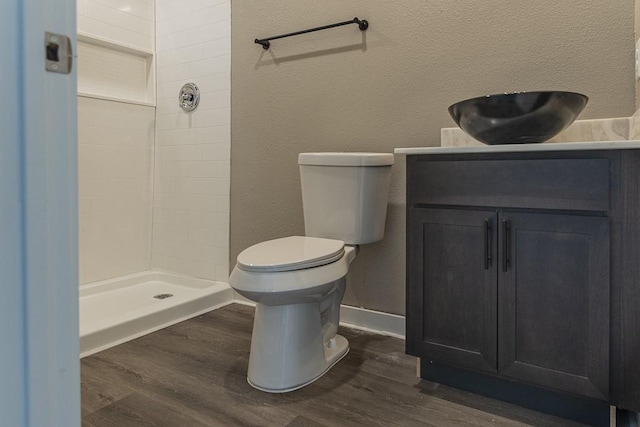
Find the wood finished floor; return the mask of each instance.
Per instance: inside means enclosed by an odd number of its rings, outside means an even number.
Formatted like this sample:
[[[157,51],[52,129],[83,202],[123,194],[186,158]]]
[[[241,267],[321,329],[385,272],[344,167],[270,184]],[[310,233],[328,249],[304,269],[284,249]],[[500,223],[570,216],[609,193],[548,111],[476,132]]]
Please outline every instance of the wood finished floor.
[[[82,423],[84,427],[168,426],[284,426],[295,427],[374,426],[581,426],[579,424],[480,396],[420,380],[415,375],[415,358],[404,354],[404,341],[397,339],[345,328],[339,332],[350,341],[351,351],[346,357],[315,383],[300,390],[284,394],[268,394],[253,389],[246,381],[253,313],[252,307],[234,304],[82,359],[81,363],[82,389]]]

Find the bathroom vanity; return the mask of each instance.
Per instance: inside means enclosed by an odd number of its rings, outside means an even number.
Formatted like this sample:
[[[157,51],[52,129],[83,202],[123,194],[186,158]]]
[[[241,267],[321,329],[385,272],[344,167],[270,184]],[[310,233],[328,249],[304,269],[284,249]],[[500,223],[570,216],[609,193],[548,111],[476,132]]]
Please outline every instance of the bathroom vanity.
[[[640,142],[532,144],[507,146],[418,148],[396,149],[397,154],[407,154],[407,353],[420,357],[421,377],[501,398],[544,410],[555,401],[565,408],[558,414],[568,416],[592,407],[606,411],[609,405],[640,412]]]

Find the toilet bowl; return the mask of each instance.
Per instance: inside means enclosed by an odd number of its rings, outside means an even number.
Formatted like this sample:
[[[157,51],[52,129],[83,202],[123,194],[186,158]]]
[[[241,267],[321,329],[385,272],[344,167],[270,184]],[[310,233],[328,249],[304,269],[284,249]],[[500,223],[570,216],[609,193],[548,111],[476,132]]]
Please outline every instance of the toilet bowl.
[[[238,258],[238,264],[232,273],[233,288],[243,296],[256,302],[255,316],[247,378],[250,384],[258,389],[269,392],[288,392],[302,387],[318,378],[345,355],[349,349],[347,340],[337,334],[340,305],[344,293],[349,263],[355,258],[357,246],[344,246],[343,241],[297,236],[264,242],[251,247],[253,253],[242,253]],[[302,247],[311,248],[315,245],[324,250],[328,245],[339,249],[339,256],[328,252],[324,255],[333,255],[322,264],[317,256],[307,256],[307,263],[291,264],[284,254],[291,254],[298,260],[304,259]],[[262,250],[265,254],[280,255],[280,261],[264,265],[262,271],[255,264],[248,266],[240,260],[249,261]]]
[[[337,334],[340,316],[340,306],[345,290],[349,265],[358,253],[358,245],[378,241],[383,237],[391,165],[394,157],[390,154],[372,153],[304,153],[299,155],[306,236],[291,236],[259,243],[246,249],[239,254],[230,278],[230,286],[241,295],[255,302],[256,306],[247,378],[252,386],[265,392],[280,393],[296,390],[318,379],[348,353],[349,345],[345,338]]]

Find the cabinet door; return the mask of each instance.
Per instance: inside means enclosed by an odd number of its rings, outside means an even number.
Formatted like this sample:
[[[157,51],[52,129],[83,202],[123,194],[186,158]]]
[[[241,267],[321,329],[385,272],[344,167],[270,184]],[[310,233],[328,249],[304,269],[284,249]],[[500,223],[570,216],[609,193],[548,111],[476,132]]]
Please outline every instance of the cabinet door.
[[[409,208],[407,237],[408,251],[407,290],[407,352],[430,360],[484,372],[496,372],[497,330],[497,272],[495,260],[496,248],[496,213],[491,211]]]
[[[501,375],[555,389],[600,399],[607,399],[609,391],[609,218],[543,214],[499,213],[500,264],[498,269],[499,297],[499,371]]]

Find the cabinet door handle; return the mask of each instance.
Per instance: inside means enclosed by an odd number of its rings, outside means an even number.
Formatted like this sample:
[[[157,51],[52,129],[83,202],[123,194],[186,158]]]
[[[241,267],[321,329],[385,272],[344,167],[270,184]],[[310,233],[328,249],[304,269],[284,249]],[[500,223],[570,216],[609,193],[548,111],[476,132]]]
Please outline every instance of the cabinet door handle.
[[[509,220],[503,220],[502,223],[502,271],[507,273],[510,262],[510,258],[509,254],[510,246],[510,224]]]
[[[484,268],[488,270],[491,262],[491,252],[492,254],[491,245],[491,225],[489,219],[485,219],[484,222]]]

